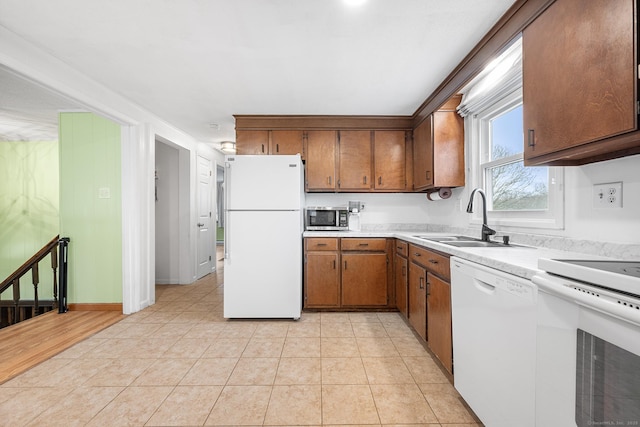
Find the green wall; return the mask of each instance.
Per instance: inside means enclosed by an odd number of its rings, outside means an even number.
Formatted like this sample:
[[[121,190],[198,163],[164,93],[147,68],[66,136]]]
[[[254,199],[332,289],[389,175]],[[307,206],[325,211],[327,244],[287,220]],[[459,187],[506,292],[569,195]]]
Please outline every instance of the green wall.
[[[0,141],[0,281],[5,279],[47,243],[58,234],[59,228],[58,206],[59,198],[58,173],[58,141]],[[46,257],[40,265],[40,276],[39,295],[41,299],[52,296],[53,272],[50,266],[50,258]],[[33,298],[33,287],[31,283],[31,275],[27,274],[21,281],[21,293],[23,298]],[[2,299],[12,299],[12,292],[11,288],[2,295]]]
[[[60,235],[72,239],[69,246],[68,303],[122,303],[122,245],[121,204],[121,135],[120,126],[108,120],[90,113],[60,113]]]

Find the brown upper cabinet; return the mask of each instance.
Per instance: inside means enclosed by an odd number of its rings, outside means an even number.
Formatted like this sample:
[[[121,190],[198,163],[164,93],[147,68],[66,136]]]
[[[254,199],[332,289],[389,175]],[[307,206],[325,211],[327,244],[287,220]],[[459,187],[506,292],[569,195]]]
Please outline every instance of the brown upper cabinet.
[[[339,168],[338,189],[344,191],[366,191],[372,189],[372,131],[352,130],[347,131],[338,131],[339,159]]]
[[[414,129],[413,136],[413,184],[414,190],[418,191],[446,187],[456,187],[465,185],[464,158],[464,122],[455,109],[460,104],[461,95],[457,95],[452,98],[439,109],[431,114]]]
[[[236,153],[240,155],[256,155],[269,154],[269,130],[236,130]]]
[[[640,132],[638,132],[637,87],[638,76],[634,0],[585,1],[581,0],[556,0],[523,31],[523,91],[524,157],[526,165],[577,165],[640,152]]]
[[[272,155],[299,154],[304,158],[303,147],[303,132],[300,130],[236,130],[236,152],[240,155]]]
[[[328,130],[305,131],[306,156],[305,175],[305,191],[334,191],[337,187],[336,173],[337,143],[337,138],[336,131]]]
[[[376,130],[374,133],[374,188],[378,191],[404,191],[409,188],[407,164],[412,161],[407,162],[407,154],[412,153],[407,148],[408,143],[407,132],[400,130]]]

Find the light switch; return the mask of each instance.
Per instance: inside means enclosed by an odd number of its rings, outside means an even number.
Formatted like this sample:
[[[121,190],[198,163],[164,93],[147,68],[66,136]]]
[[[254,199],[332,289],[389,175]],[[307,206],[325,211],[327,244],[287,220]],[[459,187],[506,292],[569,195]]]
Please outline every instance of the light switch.
[[[101,199],[109,199],[110,197],[110,188],[106,187],[101,187],[103,188],[99,188],[99,192],[98,197]]]

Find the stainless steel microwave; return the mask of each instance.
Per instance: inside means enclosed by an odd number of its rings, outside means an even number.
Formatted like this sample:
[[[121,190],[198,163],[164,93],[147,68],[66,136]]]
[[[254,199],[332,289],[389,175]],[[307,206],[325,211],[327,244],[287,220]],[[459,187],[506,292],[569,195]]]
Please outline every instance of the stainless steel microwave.
[[[339,230],[349,230],[348,219],[348,209],[345,207],[307,207],[305,211],[305,229],[308,230],[324,231]]]

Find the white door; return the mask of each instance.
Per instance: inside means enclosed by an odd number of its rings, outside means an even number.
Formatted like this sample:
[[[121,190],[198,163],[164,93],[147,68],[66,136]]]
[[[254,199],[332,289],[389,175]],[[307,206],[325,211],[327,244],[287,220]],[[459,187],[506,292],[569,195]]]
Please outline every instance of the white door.
[[[197,225],[198,229],[197,244],[197,258],[198,262],[197,269],[197,278],[201,278],[212,271],[212,265],[215,265],[212,260],[213,254],[213,231],[211,227],[212,221],[212,206],[211,202],[212,186],[212,161],[198,155],[197,171],[198,181],[198,214]]]

